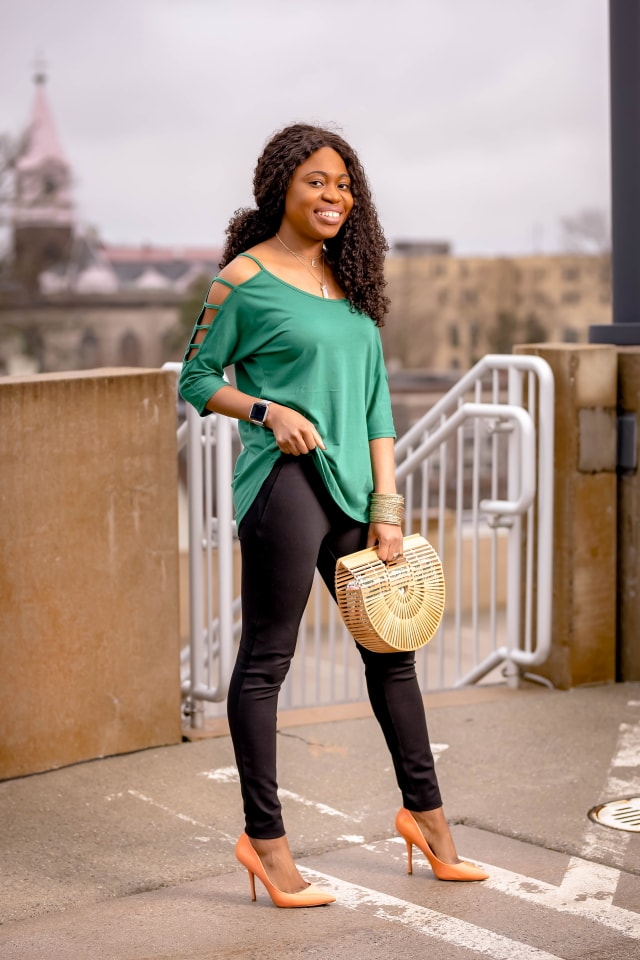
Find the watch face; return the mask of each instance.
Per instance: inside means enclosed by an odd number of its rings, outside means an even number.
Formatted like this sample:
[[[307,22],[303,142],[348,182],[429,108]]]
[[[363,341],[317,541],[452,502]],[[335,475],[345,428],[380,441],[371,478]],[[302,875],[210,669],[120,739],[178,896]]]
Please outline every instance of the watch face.
[[[264,424],[268,409],[268,404],[259,402],[252,405],[249,417],[250,421],[259,424]]]

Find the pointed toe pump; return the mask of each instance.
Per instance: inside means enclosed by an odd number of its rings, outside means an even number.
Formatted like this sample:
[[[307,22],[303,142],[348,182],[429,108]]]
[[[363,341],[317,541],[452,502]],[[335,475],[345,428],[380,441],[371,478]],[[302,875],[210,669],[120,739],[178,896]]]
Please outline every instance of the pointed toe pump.
[[[252,901],[256,901],[255,882],[255,875],[259,878],[265,887],[274,904],[279,907],[288,908],[320,906],[334,902],[336,897],[314,885],[310,885],[300,892],[292,893],[287,893],[280,890],[271,882],[257,853],[253,847],[246,833],[243,833],[237,842],[235,849],[236,858],[248,871],[250,881]]]
[[[417,846],[428,860],[435,876],[440,880],[457,881],[479,881],[487,879],[489,875],[478,867],[464,860],[454,864],[445,863],[437,858],[426,841],[414,816],[406,808],[401,808],[396,817],[396,829],[406,842],[408,861],[408,873],[412,875],[412,849],[413,845]]]

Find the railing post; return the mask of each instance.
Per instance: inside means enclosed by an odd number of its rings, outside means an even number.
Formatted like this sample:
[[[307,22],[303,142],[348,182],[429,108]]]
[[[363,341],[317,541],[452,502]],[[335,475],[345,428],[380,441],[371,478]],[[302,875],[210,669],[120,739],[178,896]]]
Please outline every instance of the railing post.
[[[190,671],[188,705],[190,726],[194,729],[201,729],[204,725],[204,703],[193,695],[199,685],[204,663],[204,642],[202,616],[204,599],[203,594],[203,568],[202,559],[203,537],[203,461],[201,419],[196,411],[191,405],[187,405],[188,440],[187,447],[188,509],[189,553],[189,619],[190,641]]]
[[[518,515],[511,518],[511,522],[508,528],[507,573],[507,640],[509,649],[518,649],[520,645],[521,623],[522,569],[522,516]],[[509,500],[516,499],[522,483],[519,446],[523,442],[519,431],[512,430],[508,439],[508,469],[507,496]],[[508,404],[522,407],[522,395],[521,372],[509,366],[508,373]],[[519,684],[520,668],[512,659],[507,659],[505,666],[505,676],[508,686],[516,688]]]
[[[230,481],[233,472],[232,455],[232,430],[231,421],[226,416],[218,416],[216,424],[216,493],[217,515],[218,577],[219,669],[219,679],[217,698],[221,700],[226,696],[232,668],[234,634],[233,629],[233,515],[232,492]]]

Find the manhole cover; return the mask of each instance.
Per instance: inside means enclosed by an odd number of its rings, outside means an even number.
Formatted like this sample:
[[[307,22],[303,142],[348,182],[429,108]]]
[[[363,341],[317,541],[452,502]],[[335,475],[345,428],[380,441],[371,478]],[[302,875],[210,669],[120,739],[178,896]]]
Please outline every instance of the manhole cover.
[[[589,818],[597,823],[620,830],[640,833],[640,796],[608,802],[597,806],[589,810]]]

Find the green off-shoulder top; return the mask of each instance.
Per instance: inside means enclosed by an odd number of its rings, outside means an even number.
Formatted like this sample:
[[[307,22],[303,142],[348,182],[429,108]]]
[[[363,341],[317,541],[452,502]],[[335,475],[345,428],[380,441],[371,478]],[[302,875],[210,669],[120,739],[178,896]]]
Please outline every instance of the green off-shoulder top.
[[[331,495],[345,513],[358,521],[367,522],[370,493],[373,487],[369,440],[395,435],[379,330],[368,316],[354,309],[347,299],[325,299],[294,287],[268,271],[255,257],[243,254],[256,262],[260,270],[241,284],[233,285],[218,277],[216,281],[231,289],[220,305],[205,303],[185,355],[179,384],[180,394],[204,416],[209,413],[205,403],[228,382],[224,377],[224,368],[233,365],[238,389],[256,398],[274,401],[299,411],[315,425],[327,448],[309,453]],[[271,430],[240,420],[239,431],[243,447],[234,469],[233,488],[236,521],[240,522],[281,454]],[[200,344],[193,343],[206,307],[217,311]]]

